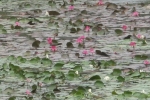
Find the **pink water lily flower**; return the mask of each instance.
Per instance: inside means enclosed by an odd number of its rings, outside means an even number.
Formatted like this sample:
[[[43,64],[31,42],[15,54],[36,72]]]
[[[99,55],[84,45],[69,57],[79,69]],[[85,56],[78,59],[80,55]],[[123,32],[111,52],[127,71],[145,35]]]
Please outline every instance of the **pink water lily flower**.
[[[74,6],[73,5],[69,6],[68,10],[69,9],[70,10],[74,10]]]
[[[47,38],[47,42],[50,44],[52,44],[52,38],[48,37],[50,38]]]
[[[55,52],[56,50],[57,52],[57,47],[55,46],[51,46],[51,51]]]
[[[143,39],[145,37],[143,35],[139,34],[138,34],[135,36],[139,39]]]
[[[85,36],[80,36],[79,38],[84,40],[85,38]]]
[[[26,90],[25,94],[26,92],[26,95],[32,95],[31,91],[30,90]]]
[[[89,53],[94,54],[94,52],[95,52],[93,48],[90,48]]]
[[[82,54],[87,55],[88,54],[88,50],[84,50],[83,49]]]
[[[96,4],[100,5],[104,5],[104,4],[102,0],[98,0],[100,1]]]
[[[130,46],[135,47],[136,43],[137,42],[131,41],[130,44]]]
[[[144,60],[144,64],[146,65],[150,64],[150,61],[146,60]]]
[[[76,40],[77,43],[82,44],[83,43],[83,39],[79,38]]]
[[[15,26],[20,26],[20,23],[19,22],[15,22]]]
[[[125,32],[127,29],[127,25],[123,25],[122,28]]]
[[[132,13],[132,16],[137,17],[139,16],[139,13],[136,11]]]
[[[86,26],[85,29],[86,32],[89,32],[90,30],[90,26]]]

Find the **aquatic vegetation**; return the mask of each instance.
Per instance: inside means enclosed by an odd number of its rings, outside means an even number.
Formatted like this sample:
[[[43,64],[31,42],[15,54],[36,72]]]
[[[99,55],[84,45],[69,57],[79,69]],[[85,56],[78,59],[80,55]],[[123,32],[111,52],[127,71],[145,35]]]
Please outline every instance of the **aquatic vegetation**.
[[[149,12],[147,8],[148,5],[143,3],[130,4],[130,2],[127,3],[123,0],[118,3],[116,1],[108,0],[109,1],[101,0],[96,0],[92,1],[84,0],[43,0],[38,2],[34,0],[22,1],[23,0],[12,1],[2,0],[0,3],[2,10],[0,13],[0,18],[1,22],[0,27],[0,68],[0,99],[5,100],[84,100],[145,100],[150,98],[149,81],[150,73],[149,75],[150,59],[149,52],[150,48],[149,21]]]

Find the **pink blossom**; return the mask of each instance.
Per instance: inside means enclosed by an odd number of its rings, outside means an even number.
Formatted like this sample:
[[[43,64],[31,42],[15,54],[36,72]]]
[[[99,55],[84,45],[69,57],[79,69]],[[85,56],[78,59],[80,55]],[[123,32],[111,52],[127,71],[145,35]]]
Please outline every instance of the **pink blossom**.
[[[135,36],[139,39],[143,39],[145,37],[143,35],[139,34],[138,34]]]
[[[79,38],[76,40],[77,43],[82,44],[83,43],[83,39]]]
[[[15,22],[15,26],[20,26],[20,23],[19,22]]]
[[[85,36],[81,36],[78,38],[82,39],[85,39]]]
[[[68,10],[69,9],[70,10],[74,10],[74,6],[73,5],[69,6]]]
[[[89,52],[92,54],[95,52],[93,48],[90,48]]]
[[[52,38],[48,37],[50,38],[47,38],[47,42],[50,44],[52,44]]]
[[[132,41],[131,43],[130,41],[130,46],[131,46],[135,47],[136,43],[137,42]]]
[[[85,29],[86,32],[89,32],[90,30],[90,26],[86,26]]]
[[[144,64],[146,65],[150,64],[150,61],[146,60],[144,60]]]
[[[31,90],[26,90],[25,94],[26,93],[27,95],[31,95],[33,94],[29,91]]]
[[[100,1],[96,4],[100,5],[104,5],[104,4],[102,0],[98,0]]]
[[[57,47],[55,46],[51,46],[51,51],[55,52],[56,50],[57,52]]]
[[[82,54],[87,55],[88,54],[88,50],[84,50],[83,49]]]
[[[132,16],[137,17],[139,16],[139,13],[136,11],[132,13]]]
[[[127,25],[123,25],[122,28],[125,32],[127,28]]]

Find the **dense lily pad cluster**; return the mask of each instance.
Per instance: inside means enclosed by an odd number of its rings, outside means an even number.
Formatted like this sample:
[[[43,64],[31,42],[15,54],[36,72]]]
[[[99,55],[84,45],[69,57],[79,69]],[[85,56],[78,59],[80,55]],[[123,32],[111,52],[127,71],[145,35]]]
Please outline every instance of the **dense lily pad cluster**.
[[[35,0],[27,1],[18,0],[14,2],[14,0],[7,1],[1,0],[0,5],[2,9],[0,13],[0,18],[1,22],[0,27],[0,57],[0,99],[7,100],[82,100],[122,100],[126,99],[139,100],[150,98],[149,81],[150,74],[149,71],[150,64],[149,29],[149,18],[148,5],[143,3],[134,5],[129,3],[123,4],[119,4],[112,2],[107,2],[103,0],[96,0],[92,1],[84,0],[45,0],[39,1]],[[4,6],[13,4],[9,7]]]

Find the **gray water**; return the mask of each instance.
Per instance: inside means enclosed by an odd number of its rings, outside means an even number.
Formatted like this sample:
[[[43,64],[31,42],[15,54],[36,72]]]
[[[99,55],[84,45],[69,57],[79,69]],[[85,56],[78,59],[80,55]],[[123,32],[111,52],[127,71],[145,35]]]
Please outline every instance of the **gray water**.
[[[145,3],[149,2],[150,4],[150,0],[108,0],[109,2],[120,3],[131,3],[129,4],[133,3],[131,4],[136,3]]]

